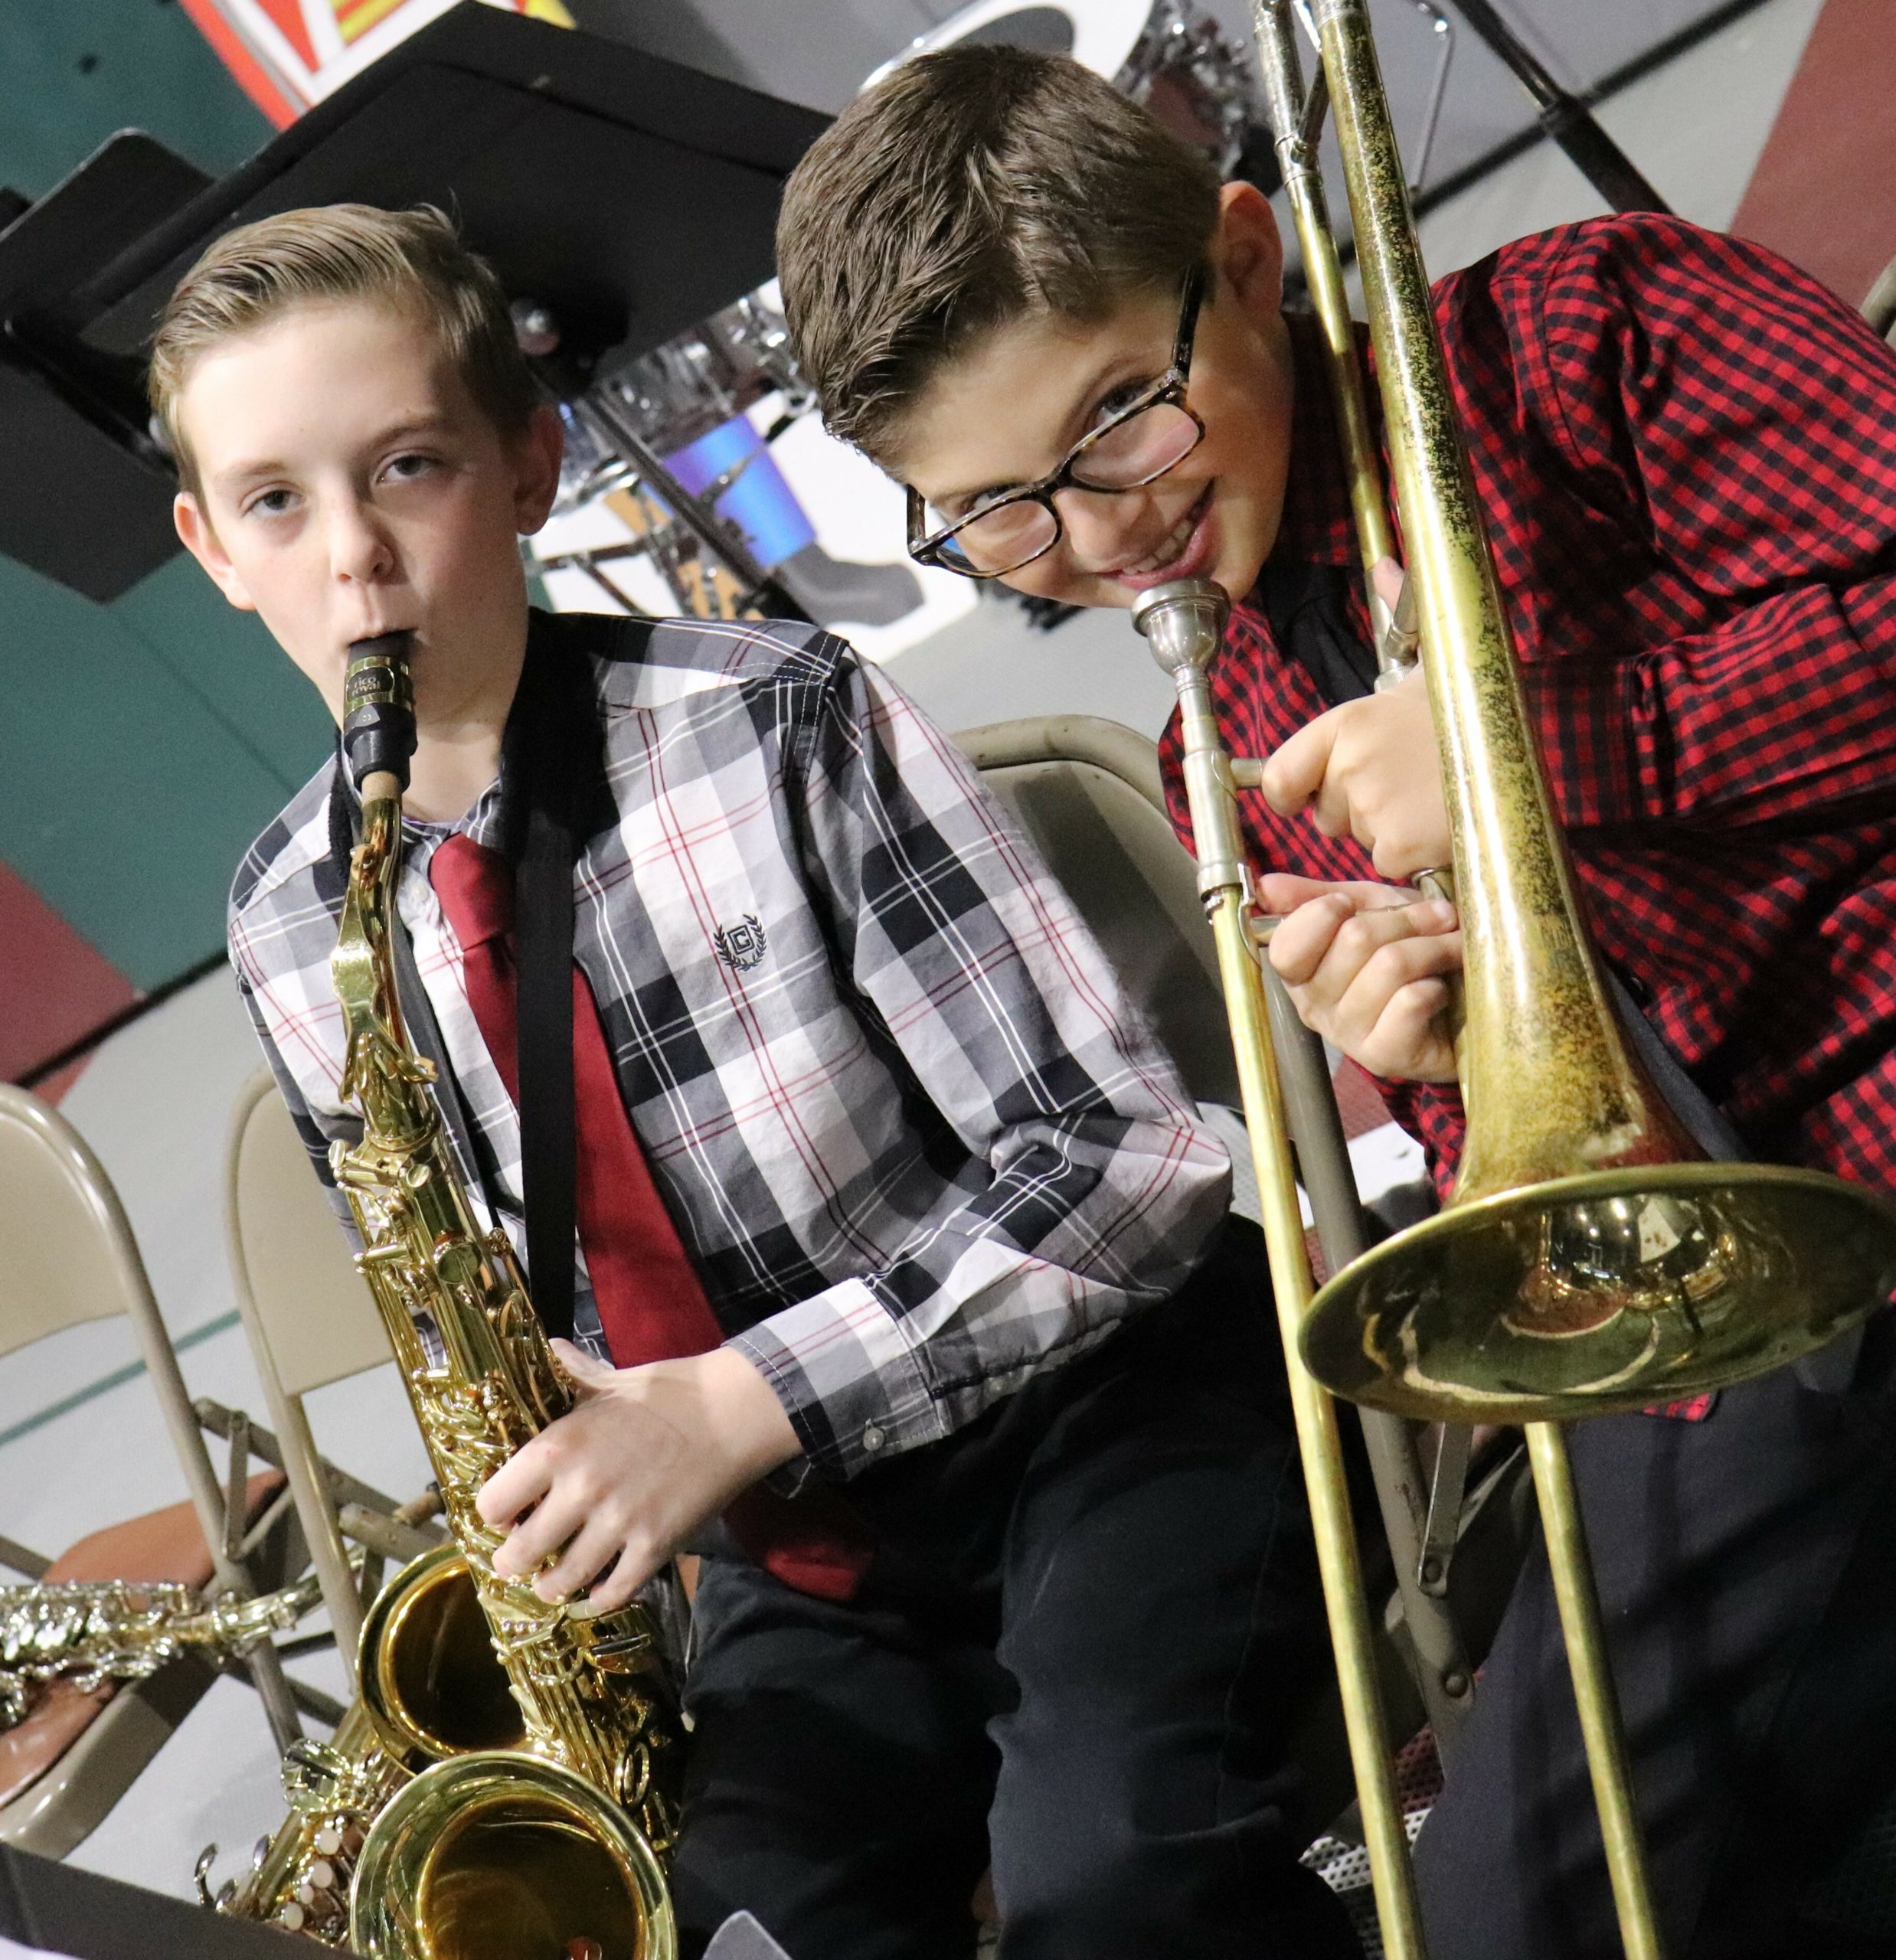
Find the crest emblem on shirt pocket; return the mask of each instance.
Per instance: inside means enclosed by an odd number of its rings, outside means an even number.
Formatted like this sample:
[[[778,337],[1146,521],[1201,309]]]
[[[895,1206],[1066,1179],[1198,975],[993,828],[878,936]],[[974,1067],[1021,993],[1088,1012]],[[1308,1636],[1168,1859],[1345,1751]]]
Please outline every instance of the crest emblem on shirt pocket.
[[[755,915],[746,914],[737,923],[719,926],[712,936],[716,956],[734,972],[744,972],[755,968],[764,958],[767,942],[765,929]]]

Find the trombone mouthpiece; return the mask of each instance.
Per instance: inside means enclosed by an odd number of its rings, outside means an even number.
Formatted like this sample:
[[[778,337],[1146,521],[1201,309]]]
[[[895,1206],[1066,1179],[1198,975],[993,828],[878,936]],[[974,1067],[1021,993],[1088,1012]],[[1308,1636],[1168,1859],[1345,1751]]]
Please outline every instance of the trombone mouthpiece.
[[[404,790],[409,781],[409,762],[416,746],[414,695],[407,666],[412,636],[404,630],[359,640],[351,645],[345,675],[342,740],[353,782],[358,791],[368,776],[381,772],[394,773]]]
[[[1148,640],[1154,658],[1163,670],[1176,678],[1182,669],[1205,670],[1216,652],[1230,607],[1227,593],[1214,580],[1198,578],[1169,582],[1142,593],[1131,610],[1132,624]]]

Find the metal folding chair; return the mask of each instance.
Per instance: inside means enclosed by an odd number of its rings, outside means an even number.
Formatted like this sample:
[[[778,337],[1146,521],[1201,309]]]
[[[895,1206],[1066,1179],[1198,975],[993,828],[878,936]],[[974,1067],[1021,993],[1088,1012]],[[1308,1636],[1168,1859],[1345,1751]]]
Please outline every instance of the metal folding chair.
[[[70,1327],[123,1315],[129,1319],[189,1493],[189,1504],[96,1533],[56,1560],[8,1540],[0,1541],[0,1560],[27,1579],[186,1577],[217,1592],[258,1591],[257,1563],[282,1551],[285,1527],[294,1524],[276,1478],[253,1478],[246,1452],[236,1448],[222,1483],[214,1469],[128,1220],[103,1168],[69,1122],[28,1091],[0,1083],[0,1357],[21,1351]],[[0,1801],[0,1842],[60,1857],[83,1839],[110,1808],[214,1680],[214,1671],[194,1659],[173,1663],[145,1681],[92,1694],[57,1694],[41,1733],[31,1738],[9,1731],[8,1797]],[[273,1647],[266,1643],[230,1667],[257,1687],[279,1747],[298,1736],[297,1699]]]
[[[1027,831],[1107,956],[1133,1003],[1173,1057],[1194,1099],[1213,1109],[1235,1108],[1239,1099],[1213,942],[1198,893],[1196,866],[1174,834],[1164,800],[1156,745],[1133,730],[1097,717],[1063,715],[992,724],[961,732],[954,739]],[[1428,1671],[1431,1659],[1490,1635],[1516,1565],[1525,1528],[1508,1500],[1518,1478],[1486,1472],[1464,1491],[1467,1430],[1450,1429],[1430,1489],[1382,1489],[1394,1570],[1385,1623],[1392,1665],[1384,1669],[1393,1726],[1432,1720],[1445,1753],[1473,1684],[1449,1704]],[[1249,1163],[1241,1141],[1233,1152],[1238,1209],[1244,1210]],[[1457,1583],[1453,1612],[1449,1596],[1452,1561]]]

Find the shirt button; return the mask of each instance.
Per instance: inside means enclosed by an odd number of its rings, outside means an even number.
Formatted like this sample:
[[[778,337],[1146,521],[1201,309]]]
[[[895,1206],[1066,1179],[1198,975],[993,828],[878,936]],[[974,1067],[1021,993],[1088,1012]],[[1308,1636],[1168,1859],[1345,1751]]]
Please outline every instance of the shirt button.
[[[862,1446],[865,1451],[874,1452],[881,1449],[886,1439],[884,1432],[878,1426],[871,1423],[865,1426],[861,1436]]]

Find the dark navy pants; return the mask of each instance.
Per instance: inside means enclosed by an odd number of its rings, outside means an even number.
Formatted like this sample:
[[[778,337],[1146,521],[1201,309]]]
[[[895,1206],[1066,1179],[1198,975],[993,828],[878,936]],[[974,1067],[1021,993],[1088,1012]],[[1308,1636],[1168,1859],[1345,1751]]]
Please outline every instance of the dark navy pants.
[[[1322,1821],[1303,1815],[1289,1735],[1298,1713],[1328,1690],[1331,1668],[1280,1356],[1255,1232],[1235,1227],[1187,1292],[1090,1354],[1036,1381],[959,1437],[881,1467],[850,1487],[885,1543],[864,1591],[847,1606],[809,1599],[737,1559],[707,1559],[698,1595],[686,1811],[675,1884],[690,1955],[733,1910],[749,1908],[796,1960],[964,1960],[973,1945],[969,1897],[991,1860],[1007,1960],[1345,1960],[1360,1952],[1337,1902],[1295,1860]]]
[[[1896,1780],[1896,1321],[1887,1313],[1868,1330],[1853,1374],[1827,1393],[1789,1370],[1724,1393],[1702,1424],[1626,1415],[1577,1425],[1569,1440],[1630,1742],[1656,1894],[1672,1960],[1837,1960],[1839,1942],[1798,1930],[1798,1903],[1839,1844]],[[1432,1960],[1618,1960],[1620,1951],[1544,1555],[1536,1552],[1504,1618],[1446,1794],[1421,1832],[1417,1857]]]

